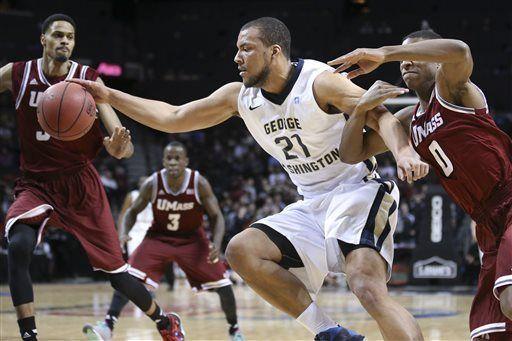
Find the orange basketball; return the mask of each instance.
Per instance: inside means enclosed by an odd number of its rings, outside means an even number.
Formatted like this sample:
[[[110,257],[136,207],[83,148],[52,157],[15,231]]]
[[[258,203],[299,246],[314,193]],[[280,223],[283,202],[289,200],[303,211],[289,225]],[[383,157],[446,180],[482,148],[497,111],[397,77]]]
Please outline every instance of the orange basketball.
[[[96,107],[95,102],[90,93],[80,85],[73,83],[63,81],[48,88],[43,94],[41,98],[38,102],[37,111],[37,118],[39,123],[43,130],[53,137],[59,140],[69,141],[78,139],[87,133],[92,126],[96,118]]]

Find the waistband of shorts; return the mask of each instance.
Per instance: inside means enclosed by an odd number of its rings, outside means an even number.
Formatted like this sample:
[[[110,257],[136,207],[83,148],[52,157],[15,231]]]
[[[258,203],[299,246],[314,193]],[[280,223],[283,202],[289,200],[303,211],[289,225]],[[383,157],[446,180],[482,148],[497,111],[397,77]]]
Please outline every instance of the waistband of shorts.
[[[168,238],[180,240],[185,240],[200,237],[202,236],[201,227],[198,228],[192,231],[186,232],[161,232],[148,230],[146,234],[146,236],[153,238]]]
[[[55,180],[60,178],[64,176],[68,176],[73,175],[79,173],[86,168],[92,166],[91,161],[86,161],[86,162],[78,164],[72,167],[61,170],[56,171],[44,172],[34,172],[26,170],[22,170],[21,173],[22,177],[34,180],[43,182]]]

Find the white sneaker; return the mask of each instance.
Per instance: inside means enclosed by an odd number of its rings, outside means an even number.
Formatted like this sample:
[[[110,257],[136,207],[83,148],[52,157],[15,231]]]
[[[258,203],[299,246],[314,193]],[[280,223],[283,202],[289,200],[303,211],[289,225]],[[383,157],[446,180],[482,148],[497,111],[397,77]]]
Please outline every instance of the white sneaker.
[[[112,332],[108,326],[104,321],[96,321],[96,325],[86,324],[83,327],[83,332],[86,336],[88,341],[110,341],[112,338]]]
[[[230,328],[230,340],[233,341],[245,341],[245,339],[237,325],[235,328]]]

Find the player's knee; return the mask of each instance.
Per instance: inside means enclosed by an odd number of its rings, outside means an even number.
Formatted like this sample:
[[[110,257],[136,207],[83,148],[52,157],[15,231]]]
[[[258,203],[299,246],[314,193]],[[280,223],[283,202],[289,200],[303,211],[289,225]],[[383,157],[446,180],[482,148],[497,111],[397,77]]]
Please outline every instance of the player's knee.
[[[112,287],[117,291],[121,293],[125,293],[125,283],[127,282],[131,282],[133,279],[129,273],[125,272],[120,272],[122,273],[115,273],[109,274],[109,279]]]
[[[24,264],[28,264],[29,262],[36,243],[36,235],[32,228],[26,225],[14,225],[12,231],[9,236],[8,251],[10,261],[20,266]]]
[[[226,258],[231,267],[236,271],[237,271],[242,264],[246,262],[247,252],[247,244],[243,239],[240,233],[231,239],[227,246],[225,253]]]
[[[500,296],[500,308],[503,314],[508,318],[512,320],[512,287],[510,286],[505,289]]]
[[[386,295],[386,291],[382,289],[380,284],[375,282],[375,279],[371,277],[364,274],[354,274],[348,277],[348,284],[351,290],[365,307],[373,307],[378,305],[380,300]]]

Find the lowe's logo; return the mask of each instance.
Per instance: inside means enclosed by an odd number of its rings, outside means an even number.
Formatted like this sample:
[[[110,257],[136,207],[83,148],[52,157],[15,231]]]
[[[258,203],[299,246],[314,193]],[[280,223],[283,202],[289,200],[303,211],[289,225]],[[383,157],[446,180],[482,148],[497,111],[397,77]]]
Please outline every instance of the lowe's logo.
[[[428,259],[416,261],[413,266],[413,278],[440,278],[451,279],[456,278],[457,274],[457,263],[453,261],[443,259],[439,257],[435,256]]]

